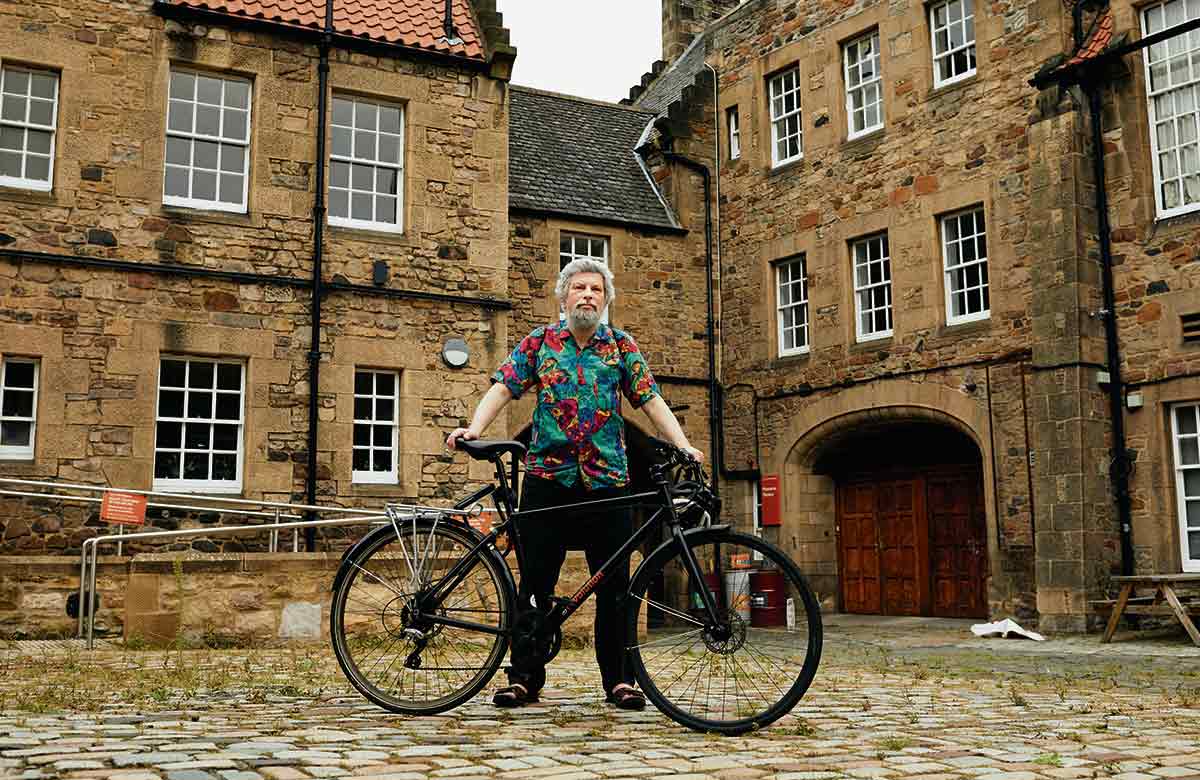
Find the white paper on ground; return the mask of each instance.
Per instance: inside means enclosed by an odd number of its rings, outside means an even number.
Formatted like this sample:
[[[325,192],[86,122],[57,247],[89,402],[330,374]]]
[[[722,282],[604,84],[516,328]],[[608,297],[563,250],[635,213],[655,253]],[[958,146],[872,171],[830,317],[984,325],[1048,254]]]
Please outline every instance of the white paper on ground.
[[[1037,641],[1044,641],[1046,637],[1036,632],[1025,629],[1011,619],[1005,619],[989,623],[976,624],[971,626],[972,633],[980,637],[1000,635],[1004,638],[1008,638],[1012,635]]]

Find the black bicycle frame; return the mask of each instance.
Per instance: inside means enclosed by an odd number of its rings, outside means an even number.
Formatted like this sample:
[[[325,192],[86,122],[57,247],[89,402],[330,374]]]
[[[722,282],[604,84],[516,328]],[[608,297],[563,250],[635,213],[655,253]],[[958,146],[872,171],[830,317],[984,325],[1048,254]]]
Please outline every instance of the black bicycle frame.
[[[509,633],[503,629],[470,622],[433,613],[437,606],[470,572],[476,564],[478,552],[492,546],[502,534],[509,533],[517,556],[518,571],[523,574],[525,563],[516,522],[520,517],[548,511],[561,511],[610,504],[634,503],[644,498],[658,495],[663,502],[650,518],[570,597],[558,608],[550,612],[547,627],[551,631],[562,625],[597,588],[616,566],[630,558],[633,550],[644,541],[659,524],[664,513],[668,515],[665,520],[691,580],[699,584],[698,589],[710,627],[719,625],[718,606],[711,590],[703,585],[704,581],[698,562],[684,539],[684,533],[665,479],[657,480],[658,491],[524,511],[514,511],[516,492],[509,489],[501,460],[497,457],[495,461],[498,485],[493,486],[497,498],[495,504],[501,519],[470,551],[464,554],[420,602],[421,617],[433,623],[494,634]],[[493,489],[484,488],[462,503],[469,504],[491,493]]]

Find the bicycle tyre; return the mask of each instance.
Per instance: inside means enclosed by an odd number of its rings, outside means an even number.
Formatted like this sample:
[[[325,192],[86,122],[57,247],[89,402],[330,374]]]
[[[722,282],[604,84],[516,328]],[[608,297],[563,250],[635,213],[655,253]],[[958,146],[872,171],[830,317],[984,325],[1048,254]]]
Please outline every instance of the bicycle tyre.
[[[636,573],[629,592],[627,647],[630,665],[647,698],[669,718],[693,730],[735,735],[762,728],[787,714],[807,691],[816,673],[822,650],[822,625],[819,604],[798,567],[777,547],[759,538],[719,528],[688,532],[685,537],[718,604],[724,627],[719,636],[705,629],[701,595],[685,573],[679,548],[673,542],[657,550]],[[733,552],[749,556],[757,569],[778,572],[795,609],[794,630],[756,626],[744,615],[750,603],[749,571],[715,562],[735,560]],[[637,633],[645,612],[647,625],[658,624],[641,642]],[[661,575],[662,595],[648,596],[649,586]],[[658,620],[650,621],[651,610],[659,610]],[[701,680],[706,669],[715,675]]]
[[[492,634],[449,626],[423,626],[431,638],[418,657],[420,669],[405,665],[417,643],[404,632],[417,627],[406,608],[415,594],[444,573],[478,543],[479,534],[446,521],[419,520],[414,523],[400,522],[400,538],[392,526],[386,526],[350,552],[339,568],[330,609],[330,634],[335,657],[350,683],[370,701],[389,711],[413,715],[430,715],[444,712],[470,700],[488,683],[502,664],[508,647],[515,594],[512,578],[502,557],[486,547],[475,553],[473,568],[448,596],[440,613],[457,612],[492,625],[499,632]],[[459,670],[444,665],[449,652],[455,653],[454,665],[478,657],[479,661]],[[448,680],[420,676],[423,671],[459,671]],[[428,565],[416,559],[416,551],[425,549]],[[427,653],[436,666],[425,665]]]

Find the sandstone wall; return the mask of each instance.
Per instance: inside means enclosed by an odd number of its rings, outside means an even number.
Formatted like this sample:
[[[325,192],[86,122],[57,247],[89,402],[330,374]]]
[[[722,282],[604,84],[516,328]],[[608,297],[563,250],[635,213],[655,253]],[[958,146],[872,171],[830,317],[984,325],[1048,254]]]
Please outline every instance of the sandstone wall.
[[[6,8],[0,15],[0,44],[5,60],[61,73],[52,192],[43,194],[0,188],[0,355],[39,358],[42,364],[35,459],[0,463],[3,475],[148,489],[152,475],[156,382],[160,354],[233,357],[246,363],[243,496],[268,500],[302,500],[306,481],[314,189],[316,181],[317,50],[271,32],[166,22],[152,12],[152,2],[62,1]],[[336,50],[330,73],[331,91],[401,104],[405,107],[404,233],[383,233],[335,227],[327,228],[323,277],[344,286],[323,300],[317,481],[319,501],[378,506],[385,500],[448,499],[464,493],[464,480],[483,476],[442,453],[443,432],[463,418],[507,345],[507,84],[464,64]],[[162,192],[168,78],[173,66],[237,75],[253,81],[248,209],[243,215],[164,206]],[[351,484],[354,368],[359,366],[400,372],[399,483],[385,486]],[[11,550],[75,550],[96,519],[63,512],[67,528],[38,534],[40,509],[27,507],[0,520],[0,547]],[[468,368],[454,372],[440,361],[441,345],[450,335],[465,338],[473,354]],[[386,263],[387,281],[375,286],[372,266]],[[192,269],[242,276],[188,275]]]

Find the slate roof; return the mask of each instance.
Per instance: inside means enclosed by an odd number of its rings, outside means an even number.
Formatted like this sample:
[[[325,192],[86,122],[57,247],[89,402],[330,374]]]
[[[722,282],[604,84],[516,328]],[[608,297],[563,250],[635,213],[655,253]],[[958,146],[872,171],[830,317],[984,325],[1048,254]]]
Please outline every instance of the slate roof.
[[[670,105],[680,100],[684,88],[693,84],[700,72],[704,70],[709,32],[706,31],[696,37],[680,57],[649,84],[647,88],[634,102],[634,106],[661,115],[666,112]]]
[[[483,61],[485,54],[478,24],[471,11],[470,0],[453,0],[452,16],[459,41],[452,46],[446,39],[444,28],[445,0],[334,0],[334,27],[336,33],[388,44],[439,52]],[[286,25],[319,30],[324,29],[325,0],[159,0],[167,5],[214,12]]]
[[[678,228],[678,224],[660,199],[635,156],[634,150],[654,112],[515,86],[511,90],[509,142],[510,161],[509,180],[510,207],[598,220],[664,228]]]

